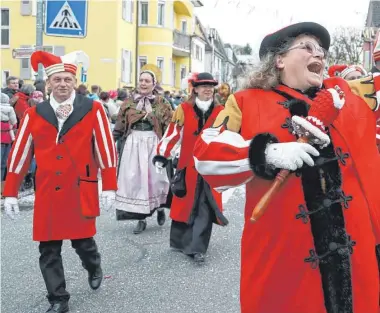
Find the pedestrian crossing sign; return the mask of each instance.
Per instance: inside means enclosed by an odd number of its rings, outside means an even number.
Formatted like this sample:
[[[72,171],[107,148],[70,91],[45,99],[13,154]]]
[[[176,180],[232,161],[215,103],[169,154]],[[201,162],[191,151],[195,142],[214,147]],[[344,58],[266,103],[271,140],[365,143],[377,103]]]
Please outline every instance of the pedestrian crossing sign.
[[[85,37],[87,33],[87,10],[88,0],[46,0],[45,25],[45,35],[67,37]]]

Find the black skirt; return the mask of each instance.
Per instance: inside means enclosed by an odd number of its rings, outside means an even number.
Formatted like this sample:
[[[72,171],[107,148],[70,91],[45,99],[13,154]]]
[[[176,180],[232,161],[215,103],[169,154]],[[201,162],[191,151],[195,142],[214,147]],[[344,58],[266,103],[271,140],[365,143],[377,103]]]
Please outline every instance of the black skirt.
[[[215,211],[209,200],[209,196],[212,197],[210,189],[205,181],[198,175],[198,181],[195,199],[193,210],[190,219],[188,223],[180,222],[173,220],[171,225],[170,240],[170,247],[179,250],[185,254],[191,256],[198,253],[206,253],[208,248],[211,236],[213,223],[216,221]]]

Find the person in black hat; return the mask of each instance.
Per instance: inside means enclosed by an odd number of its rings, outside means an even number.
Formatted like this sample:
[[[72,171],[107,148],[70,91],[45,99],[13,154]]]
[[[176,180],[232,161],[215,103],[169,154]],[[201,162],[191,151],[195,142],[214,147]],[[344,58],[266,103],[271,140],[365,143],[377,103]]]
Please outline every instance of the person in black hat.
[[[195,142],[202,130],[212,125],[223,106],[216,104],[214,97],[214,88],[218,83],[210,73],[198,73],[192,82],[193,87],[190,99],[177,107],[171,122],[158,146],[158,155],[152,160],[158,168],[165,167],[169,159],[178,158],[176,173],[171,181],[171,188],[173,196],[170,216],[172,220],[170,238],[170,246],[181,251],[185,254],[193,257],[195,262],[200,263],[204,262],[211,235],[213,223],[224,226],[229,223],[222,213],[222,202],[221,195],[214,191],[210,187],[195,170],[193,155],[193,150]]]
[[[230,96],[212,128],[204,130],[195,145],[194,154],[196,168],[212,188],[223,190],[246,183],[245,223],[242,237],[241,298],[241,313],[348,312],[377,312],[379,308],[379,270],[375,247],[380,243],[380,197],[377,184],[380,173],[380,160],[375,141],[375,117],[372,111],[377,109],[376,91],[378,84],[375,77],[348,82],[337,76],[323,80],[323,73],[328,55],[330,40],[329,32],[319,24],[307,22],[291,25],[265,37],[260,46],[260,62],[247,77],[246,88]]]

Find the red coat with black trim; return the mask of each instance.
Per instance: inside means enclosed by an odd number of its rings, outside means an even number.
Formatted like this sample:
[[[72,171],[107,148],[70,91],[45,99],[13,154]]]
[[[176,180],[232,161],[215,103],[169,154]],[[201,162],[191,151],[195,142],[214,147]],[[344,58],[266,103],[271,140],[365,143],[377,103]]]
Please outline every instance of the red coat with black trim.
[[[186,174],[185,179],[187,192],[183,199],[173,195],[173,198],[170,212],[170,216],[173,220],[188,223],[194,208],[195,202],[197,195],[197,184],[200,177],[195,168],[193,153],[194,146],[201,130],[212,126],[216,118],[223,108],[220,104],[210,109],[207,120],[202,121],[201,113],[197,114],[197,109],[191,103],[185,102],[178,106],[173,116],[172,121],[169,125],[163,137],[160,141],[157,150],[158,155],[165,159],[172,158],[179,154],[179,158],[177,168],[179,170],[186,168]],[[214,211],[216,219],[214,222],[218,224],[224,225],[228,223],[222,214],[222,199],[221,194],[211,189],[210,195],[211,199],[211,209]]]
[[[380,158],[376,145],[376,125],[375,114],[360,96],[360,86],[349,86],[347,82],[339,78],[331,78],[324,82],[325,88],[335,89],[338,85],[345,94],[345,104],[338,117],[328,130],[332,143],[329,147],[320,150],[320,156],[315,161],[316,166],[303,168],[298,175],[292,174],[271,201],[265,214],[254,224],[249,221],[253,208],[270,187],[278,171],[265,163],[265,149],[268,144],[278,142],[292,142],[296,140],[292,132],[291,115],[299,113],[294,108],[301,103],[305,110],[314,103],[310,98],[285,86],[278,86],[275,91],[252,89],[241,91],[229,97],[225,109],[217,118],[215,126],[226,123],[217,129],[205,129],[196,144],[194,152],[197,169],[212,187],[221,189],[246,183],[245,223],[242,237],[241,270],[241,313],[248,313],[333,313],[338,312],[379,313],[379,270],[377,256],[380,262],[380,195],[377,182],[380,176]]]
[[[58,121],[54,111],[48,100],[41,103],[27,111],[23,118],[13,146],[8,158],[8,171],[3,196],[8,197],[17,197],[19,187],[34,155],[37,164],[36,181],[36,190],[34,208],[33,237],[34,241],[44,241],[87,238],[96,235],[96,218],[99,214],[99,197],[97,176],[100,167],[101,171],[103,190],[117,190],[115,146],[107,117],[103,107],[100,103],[77,94],[73,104],[73,111],[63,125],[59,132],[58,127]]]

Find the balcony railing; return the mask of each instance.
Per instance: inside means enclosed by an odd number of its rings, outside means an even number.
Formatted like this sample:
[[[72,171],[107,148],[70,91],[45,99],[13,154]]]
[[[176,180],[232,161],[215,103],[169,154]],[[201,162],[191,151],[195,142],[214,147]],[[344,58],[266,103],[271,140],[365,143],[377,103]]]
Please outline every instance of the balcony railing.
[[[190,36],[180,32],[176,30],[174,30],[173,33],[173,46],[176,48],[181,50],[190,52],[191,40]]]

